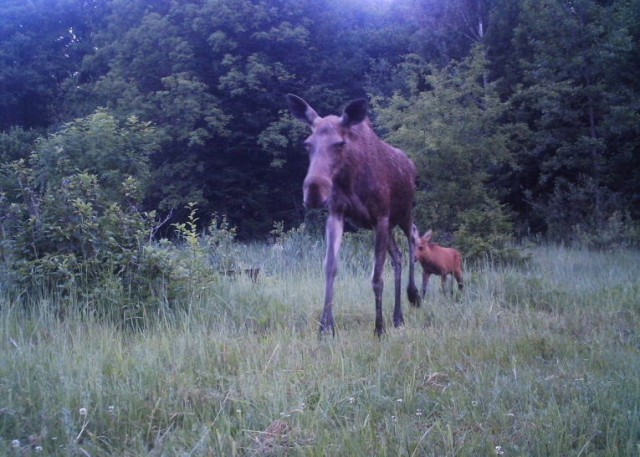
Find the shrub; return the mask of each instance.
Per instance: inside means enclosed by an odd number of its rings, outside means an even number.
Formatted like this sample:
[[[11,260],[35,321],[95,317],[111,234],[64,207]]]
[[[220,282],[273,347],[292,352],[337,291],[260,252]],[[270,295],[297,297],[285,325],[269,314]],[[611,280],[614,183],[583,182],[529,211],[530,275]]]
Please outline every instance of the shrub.
[[[461,221],[460,227],[455,233],[456,247],[461,250],[466,262],[474,262],[485,259],[489,259],[501,263],[513,263],[518,264],[526,261],[529,256],[513,247],[512,224],[503,206],[495,200],[488,199],[484,205],[463,212],[460,217]]]
[[[624,214],[619,211],[613,211],[602,225],[591,224],[587,223],[574,225],[571,231],[573,243],[579,246],[596,249],[615,249],[626,248],[640,245],[640,227],[632,220],[628,214]]]
[[[172,282],[171,287],[173,291],[181,291],[177,295],[171,294],[173,299],[202,289],[207,285],[218,280],[221,275],[234,274],[245,267],[239,261],[239,245],[235,242],[236,228],[231,225],[225,216],[219,217],[216,213],[212,217],[212,221],[204,231],[200,232],[198,226],[197,208],[193,202],[187,206],[189,213],[186,222],[173,224],[176,230],[177,243],[170,243],[164,240],[164,249],[172,252],[168,266],[172,271]]]
[[[154,214],[138,211],[148,173],[147,158],[158,146],[153,139],[153,128],[132,118],[121,124],[103,110],[66,125],[59,132],[37,140],[30,156],[0,165],[0,246],[3,263],[3,284],[17,295],[25,296],[25,292],[50,291],[64,307],[77,303],[92,312],[108,314],[115,310],[103,308],[104,287],[110,289],[110,297],[118,291],[130,301],[137,301],[143,288],[139,290],[138,266],[154,222]]]

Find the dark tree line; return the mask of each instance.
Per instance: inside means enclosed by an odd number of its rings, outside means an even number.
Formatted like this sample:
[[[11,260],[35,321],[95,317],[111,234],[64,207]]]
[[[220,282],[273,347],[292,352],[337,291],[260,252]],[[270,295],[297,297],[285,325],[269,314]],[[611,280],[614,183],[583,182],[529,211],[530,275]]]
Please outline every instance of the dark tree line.
[[[171,212],[174,221],[185,220],[187,203],[195,202],[202,216],[225,213],[242,238],[263,238],[278,220],[290,228],[304,220],[300,189],[307,162],[298,141],[305,133],[285,112],[284,95],[292,91],[314,104],[322,114],[335,112],[349,99],[366,96],[373,102],[376,127],[394,143],[406,149],[419,165],[422,178],[418,214],[422,225],[468,237],[495,223],[495,232],[510,231],[511,222],[522,233],[544,233],[561,239],[607,227],[628,226],[640,218],[640,0],[398,0],[394,1],[230,0],[149,1],[139,0],[0,0],[0,176],[3,234],[21,218],[32,219],[48,197],[73,190],[85,196],[94,179],[103,194],[93,203],[105,209],[116,203],[129,217],[156,209],[159,220]]]

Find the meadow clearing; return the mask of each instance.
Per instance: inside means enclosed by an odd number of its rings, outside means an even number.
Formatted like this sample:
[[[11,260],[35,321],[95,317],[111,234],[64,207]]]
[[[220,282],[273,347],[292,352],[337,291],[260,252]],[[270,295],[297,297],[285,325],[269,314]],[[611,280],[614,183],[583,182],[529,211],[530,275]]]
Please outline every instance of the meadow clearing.
[[[465,268],[465,294],[456,301],[440,295],[438,278],[434,278],[421,308],[411,308],[403,296],[406,327],[396,330],[390,323],[393,290],[390,266],[385,273],[386,336],[380,339],[373,335],[374,307],[370,283],[372,252],[356,244],[344,243],[335,299],[336,337],[319,340],[317,332],[324,285],[322,270],[323,244],[321,240],[298,244],[246,246],[239,251],[247,264],[261,268],[256,284],[246,276],[222,277],[184,292],[187,305],[176,309],[167,304],[149,319],[143,329],[131,330],[78,310],[59,317],[44,294],[27,310],[6,298],[0,304],[0,455],[95,456],[578,456],[640,456],[640,252],[629,249],[600,252],[546,244],[530,245],[531,262],[521,266],[501,266],[486,262]]]

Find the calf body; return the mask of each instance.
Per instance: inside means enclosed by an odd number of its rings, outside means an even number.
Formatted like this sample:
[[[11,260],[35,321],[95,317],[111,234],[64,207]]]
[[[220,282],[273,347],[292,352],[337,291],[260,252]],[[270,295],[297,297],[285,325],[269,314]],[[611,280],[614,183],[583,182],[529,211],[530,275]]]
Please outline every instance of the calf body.
[[[416,259],[421,265],[423,270],[422,293],[422,297],[425,296],[430,276],[432,274],[441,276],[441,287],[444,294],[448,275],[453,275],[457,282],[459,290],[463,289],[462,257],[459,251],[453,248],[442,247],[431,241],[432,237],[432,231],[430,230],[420,237],[418,230],[414,225],[413,230],[413,236],[416,247]],[[453,285],[450,292],[453,294]]]
[[[356,100],[347,105],[341,116],[320,117],[302,98],[290,94],[287,98],[291,115],[312,127],[312,133],[304,143],[310,158],[308,171],[303,183],[303,197],[305,206],[313,208],[327,206],[329,213],[326,225],[327,250],[325,260],[326,284],[324,306],[320,324],[320,333],[335,332],[335,323],[332,311],[334,282],[338,267],[338,258],[346,217],[363,228],[372,229],[375,233],[375,262],[372,282],[376,308],[375,333],[381,336],[385,331],[382,309],[383,281],[382,276],[387,251],[390,255],[394,270],[395,302],[393,322],[396,327],[404,324],[401,306],[401,281],[402,255],[391,232],[397,225],[407,237],[410,252],[408,294],[409,302],[418,307],[420,303],[420,297],[414,282],[414,248],[411,233],[413,223],[412,212],[417,174],[414,164],[402,151],[391,146],[381,140],[370,127],[367,117],[368,106],[366,100]]]

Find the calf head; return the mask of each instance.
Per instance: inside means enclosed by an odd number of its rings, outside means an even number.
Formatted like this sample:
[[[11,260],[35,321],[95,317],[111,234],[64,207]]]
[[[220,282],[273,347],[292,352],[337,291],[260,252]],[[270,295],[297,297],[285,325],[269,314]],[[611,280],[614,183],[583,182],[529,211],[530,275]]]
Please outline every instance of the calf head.
[[[326,205],[331,195],[337,174],[345,166],[345,157],[351,146],[349,142],[349,129],[367,118],[368,105],[365,99],[356,100],[348,104],[340,117],[331,115],[326,117],[321,117],[302,99],[290,93],[287,97],[290,112],[294,117],[310,126],[312,130],[311,135],[305,140],[304,144],[308,152],[310,160],[308,171],[303,183],[303,198],[305,206],[314,208]]]
[[[414,242],[415,248],[415,255],[414,259],[417,261],[420,259],[421,255],[425,255],[428,251],[430,249],[430,245],[433,233],[431,229],[428,231],[421,237],[417,228],[414,224],[412,230],[412,237]]]

